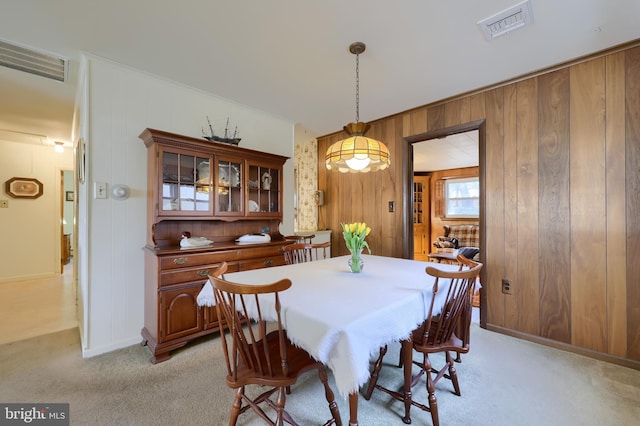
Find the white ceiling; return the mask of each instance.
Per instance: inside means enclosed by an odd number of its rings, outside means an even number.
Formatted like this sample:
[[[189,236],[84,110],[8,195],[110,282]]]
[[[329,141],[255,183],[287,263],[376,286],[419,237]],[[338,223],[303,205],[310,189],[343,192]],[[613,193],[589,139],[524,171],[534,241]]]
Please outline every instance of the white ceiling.
[[[347,49],[352,41],[365,41],[367,49],[360,57],[360,120],[366,122],[502,81],[640,38],[640,0],[530,0],[534,24],[488,42],[476,23],[519,2],[515,0],[404,0],[392,2],[387,0],[313,1],[287,0],[256,1],[240,0],[183,0],[177,3],[159,0],[112,0],[104,2],[69,0],[62,2],[46,0],[1,0],[0,39],[70,58],[70,81],[62,83],[0,67],[0,130],[45,137],[47,141],[59,140],[70,142],[78,63],[82,51],[146,71],[267,112],[305,127],[312,134],[318,136],[338,131],[346,123],[355,120],[355,58]]]
[[[413,158],[414,172],[427,172],[477,166],[479,165],[478,129],[467,132],[450,135],[445,138],[433,139],[413,144]]]

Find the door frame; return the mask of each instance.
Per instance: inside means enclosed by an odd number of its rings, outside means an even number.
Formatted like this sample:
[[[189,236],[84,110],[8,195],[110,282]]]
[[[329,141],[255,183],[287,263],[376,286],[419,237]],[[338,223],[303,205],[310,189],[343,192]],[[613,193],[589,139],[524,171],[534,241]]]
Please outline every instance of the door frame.
[[[480,201],[479,223],[480,239],[480,261],[484,266],[481,271],[480,276],[481,283],[486,283],[486,260],[485,204],[486,196],[485,186],[486,162],[486,119],[475,121],[409,136],[403,138],[402,153],[402,172],[404,177],[402,190],[403,202],[403,216],[402,223],[404,239],[403,246],[403,257],[409,259],[413,258],[414,243],[412,214],[413,210],[412,198],[413,178],[413,144],[465,132],[478,130],[479,167]],[[484,308],[486,299],[486,289],[484,285],[480,290],[480,326],[486,328],[486,309]]]

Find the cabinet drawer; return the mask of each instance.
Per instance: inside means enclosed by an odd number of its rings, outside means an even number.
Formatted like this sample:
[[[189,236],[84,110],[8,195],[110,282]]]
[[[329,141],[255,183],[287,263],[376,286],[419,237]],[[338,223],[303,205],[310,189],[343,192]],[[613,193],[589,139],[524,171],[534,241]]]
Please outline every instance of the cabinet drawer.
[[[288,243],[283,244],[251,247],[242,247],[237,249],[207,252],[179,255],[164,256],[160,257],[160,270],[164,271],[181,268],[191,268],[201,266],[221,264],[224,260],[228,263],[236,261],[255,259],[261,259],[273,256],[282,256],[282,246]]]
[[[193,268],[185,268],[177,270],[172,270],[160,273],[160,287],[165,286],[190,282],[206,281],[208,279],[208,275],[214,271],[221,263],[216,263],[218,264],[203,265]],[[227,272],[236,272],[240,270],[240,266],[238,262],[229,262]]]
[[[260,246],[254,247],[244,250],[240,259],[241,260],[261,258],[260,259],[271,257],[281,256],[284,260],[283,249],[284,245],[290,244],[290,242],[278,245]]]
[[[176,284],[189,282],[206,281],[209,274],[214,271],[217,265],[203,265],[201,267],[177,270],[169,272],[161,272],[160,277],[160,286],[166,286]]]
[[[219,264],[225,261],[229,262],[240,259],[241,251],[237,250],[223,250],[225,251],[208,252],[202,253],[171,256],[163,256],[160,260],[160,270],[163,271],[173,269],[194,267],[204,265],[210,265]]]
[[[248,270],[263,268],[268,267],[285,265],[286,264],[283,253],[275,256],[264,257],[257,259],[249,260],[240,262],[239,267],[241,271]]]

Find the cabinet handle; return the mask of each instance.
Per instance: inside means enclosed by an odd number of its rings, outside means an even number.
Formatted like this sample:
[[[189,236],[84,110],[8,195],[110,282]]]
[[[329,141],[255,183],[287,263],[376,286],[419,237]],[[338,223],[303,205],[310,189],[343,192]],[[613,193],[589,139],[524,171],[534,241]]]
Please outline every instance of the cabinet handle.
[[[197,272],[198,275],[202,277],[206,277],[208,276],[210,271],[209,269],[204,269],[206,270],[201,270]]]
[[[177,265],[182,265],[186,263],[187,263],[188,259],[184,257],[180,257],[182,258],[177,258],[173,260],[173,263]]]
[[[273,261],[271,260],[266,260],[265,262],[264,260],[264,265],[267,266],[271,266],[273,265]]]

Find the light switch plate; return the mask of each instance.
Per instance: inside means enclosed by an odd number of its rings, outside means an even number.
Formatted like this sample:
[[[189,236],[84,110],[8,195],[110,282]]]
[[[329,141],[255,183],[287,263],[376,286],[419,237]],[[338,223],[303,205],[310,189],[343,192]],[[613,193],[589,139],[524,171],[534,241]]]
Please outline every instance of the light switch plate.
[[[94,198],[97,199],[106,199],[107,197],[107,183],[103,182],[94,182]]]

